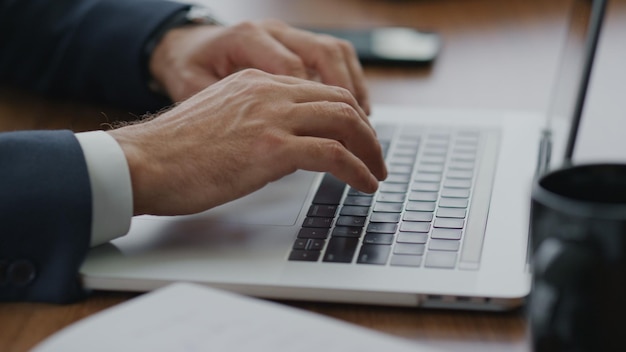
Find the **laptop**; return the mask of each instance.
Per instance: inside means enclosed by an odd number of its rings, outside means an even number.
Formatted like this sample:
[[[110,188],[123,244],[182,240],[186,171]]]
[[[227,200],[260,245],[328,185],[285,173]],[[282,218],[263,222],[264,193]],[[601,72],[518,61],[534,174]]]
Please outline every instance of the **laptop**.
[[[422,109],[393,106],[374,106],[372,118],[385,152],[389,175],[375,194],[365,194],[352,189],[329,174],[298,171],[248,196],[199,214],[171,217],[135,216],[128,235],[91,250],[80,272],[86,287],[101,290],[148,291],[179,281],[192,282],[263,298],[457,309],[506,310],[520,306],[531,289],[528,244],[528,215],[530,186],[535,175],[561,163],[563,152],[574,145],[566,143],[568,133],[573,136],[578,126],[606,0],[577,0],[572,12],[572,24],[565,49],[574,48],[575,53],[565,51],[551,111],[547,115],[508,111],[474,111],[442,109]]]

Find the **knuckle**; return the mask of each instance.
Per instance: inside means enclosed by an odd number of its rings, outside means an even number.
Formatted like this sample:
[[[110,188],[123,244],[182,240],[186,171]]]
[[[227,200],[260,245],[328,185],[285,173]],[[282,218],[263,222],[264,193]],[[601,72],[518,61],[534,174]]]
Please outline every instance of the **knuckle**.
[[[294,56],[295,57],[282,57],[281,60],[280,66],[284,68],[289,73],[301,73],[305,72],[306,68],[306,67],[302,59],[298,57]]]
[[[320,52],[327,58],[334,61],[338,61],[343,60],[344,56],[344,52],[341,46],[337,40],[327,40],[322,41],[319,47]]]
[[[269,75],[263,71],[256,69],[251,68],[247,68],[237,73],[237,79],[247,83],[244,89],[252,94],[262,94],[272,92],[275,88],[275,82],[271,79]]]
[[[282,21],[275,19],[266,19],[261,22],[261,25],[267,28],[273,29],[276,30],[281,30],[286,28],[287,24]]]
[[[344,102],[339,103],[335,104],[335,108],[337,111],[337,119],[343,123],[343,124],[350,125],[357,123],[360,119],[357,113],[352,106]]]
[[[339,100],[344,103],[349,104],[356,104],[356,101],[353,94],[347,89],[342,87],[333,87],[335,88],[338,95]]]
[[[287,140],[283,136],[276,132],[272,129],[266,129],[260,134],[258,139],[260,144],[260,150],[264,151],[279,150],[283,148]]]
[[[262,77],[264,76],[264,72],[260,70],[253,68],[246,68],[236,73],[236,75],[242,77],[251,79],[256,78]]]
[[[247,20],[248,21],[243,21],[233,26],[232,29],[237,33],[245,33],[254,32],[258,30],[258,26],[255,22]]]
[[[345,147],[340,142],[336,140],[332,140],[328,139],[323,141],[321,147],[322,151],[326,157],[334,163],[338,163],[342,162],[345,158]]]
[[[340,49],[345,52],[350,52],[354,51],[354,47],[351,42],[348,41],[344,39],[337,39],[337,44]]]

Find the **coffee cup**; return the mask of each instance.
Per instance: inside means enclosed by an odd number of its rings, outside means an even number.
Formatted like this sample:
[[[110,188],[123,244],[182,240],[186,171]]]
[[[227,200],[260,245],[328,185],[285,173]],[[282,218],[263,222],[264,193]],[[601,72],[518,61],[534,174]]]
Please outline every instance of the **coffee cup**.
[[[533,284],[528,304],[529,320],[534,350],[538,352],[549,351],[626,351],[626,331],[622,328],[626,315],[626,165],[616,164],[588,164],[567,167],[547,173],[534,181],[532,190],[530,231],[532,256]]]

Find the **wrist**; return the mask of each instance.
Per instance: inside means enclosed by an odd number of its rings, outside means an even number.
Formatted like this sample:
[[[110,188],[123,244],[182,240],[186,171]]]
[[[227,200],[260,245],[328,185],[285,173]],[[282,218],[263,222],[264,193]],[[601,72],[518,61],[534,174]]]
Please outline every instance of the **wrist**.
[[[144,46],[142,61],[146,78],[147,85],[151,91],[165,95],[165,91],[158,73],[162,65],[158,62],[153,62],[156,53],[160,44],[167,33],[174,29],[188,26],[201,25],[221,25],[221,23],[214,17],[209,9],[205,7],[196,5],[192,5],[184,10],[175,13],[152,33]]]

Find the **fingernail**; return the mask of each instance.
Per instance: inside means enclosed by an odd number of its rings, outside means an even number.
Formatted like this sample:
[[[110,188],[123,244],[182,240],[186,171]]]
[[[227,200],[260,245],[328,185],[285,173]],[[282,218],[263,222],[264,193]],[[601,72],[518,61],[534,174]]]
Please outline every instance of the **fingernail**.
[[[377,191],[379,186],[379,180],[372,174],[371,173],[370,182],[369,181],[370,185],[371,192],[368,193],[373,193]]]

